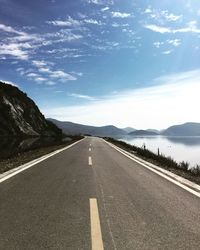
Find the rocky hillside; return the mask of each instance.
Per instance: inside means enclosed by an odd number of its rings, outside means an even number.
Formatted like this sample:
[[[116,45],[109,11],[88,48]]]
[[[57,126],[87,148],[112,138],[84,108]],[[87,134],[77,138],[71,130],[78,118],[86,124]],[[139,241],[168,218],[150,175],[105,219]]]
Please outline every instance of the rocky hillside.
[[[14,86],[0,82],[0,136],[20,136],[24,135],[31,136],[58,136],[62,135],[62,131],[58,128],[54,124],[47,120],[45,118],[36,105],[27,95]]]

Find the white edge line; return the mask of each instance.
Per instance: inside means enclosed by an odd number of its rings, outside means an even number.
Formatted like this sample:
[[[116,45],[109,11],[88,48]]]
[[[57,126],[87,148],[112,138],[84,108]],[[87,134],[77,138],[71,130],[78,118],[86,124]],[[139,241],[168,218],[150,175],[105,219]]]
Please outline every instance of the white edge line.
[[[90,198],[90,214],[91,232],[91,236],[92,250],[102,250],[104,249],[102,237],[100,222],[99,213],[98,209],[97,200],[94,198]]]
[[[146,168],[160,176],[164,178],[178,186],[182,188],[191,193],[199,198],[200,198],[200,193],[197,192],[183,184],[169,177],[155,169],[154,169],[139,161],[133,157],[127,154],[129,152],[123,152],[121,149],[114,145],[110,143],[105,140],[104,140],[105,142],[116,150],[120,152],[120,153],[124,155],[128,158],[136,162],[142,166]]]
[[[63,148],[52,152],[36,159],[20,166],[10,170],[2,174],[0,174],[0,183],[1,183],[10,178],[29,168],[30,168],[35,165],[57,154],[75,145],[85,139],[84,137],[83,139],[82,139]]]

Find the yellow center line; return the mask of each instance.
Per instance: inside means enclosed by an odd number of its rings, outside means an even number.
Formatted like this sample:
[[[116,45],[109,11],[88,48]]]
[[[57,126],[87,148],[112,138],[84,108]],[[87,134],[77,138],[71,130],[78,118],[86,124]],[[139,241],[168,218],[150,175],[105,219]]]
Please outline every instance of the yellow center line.
[[[92,250],[102,250],[104,249],[102,237],[100,222],[98,209],[97,200],[95,198],[91,198],[90,201],[90,213],[91,231],[91,236]]]

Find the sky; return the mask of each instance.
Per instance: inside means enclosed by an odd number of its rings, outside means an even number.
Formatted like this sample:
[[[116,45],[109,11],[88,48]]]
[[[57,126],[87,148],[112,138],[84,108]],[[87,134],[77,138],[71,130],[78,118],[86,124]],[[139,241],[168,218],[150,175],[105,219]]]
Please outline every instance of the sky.
[[[0,80],[17,86],[34,100],[45,116],[60,120],[99,126],[111,124],[120,127],[125,127],[129,126],[140,129],[154,128],[163,129],[175,124],[180,124],[186,122],[200,122],[199,110],[200,102],[200,0],[194,0],[100,0],[36,0],[32,1],[22,0],[0,0]]]

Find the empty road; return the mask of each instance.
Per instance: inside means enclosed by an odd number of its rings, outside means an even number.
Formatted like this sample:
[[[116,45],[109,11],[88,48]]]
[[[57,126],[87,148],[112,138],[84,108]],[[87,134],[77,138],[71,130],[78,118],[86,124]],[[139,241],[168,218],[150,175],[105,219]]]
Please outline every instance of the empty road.
[[[92,137],[88,137],[75,145],[6,180],[0,183],[0,250],[43,250],[47,249],[72,250],[100,250],[104,249],[115,250],[167,249],[171,250],[182,249],[200,249],[200,198],[165,179],[130,159],[113,148],[101,139]]]

